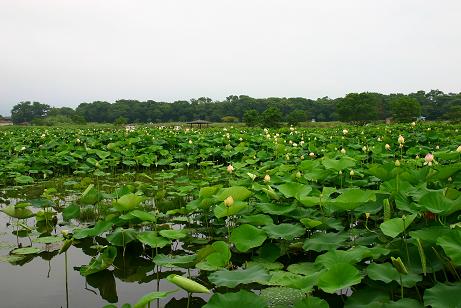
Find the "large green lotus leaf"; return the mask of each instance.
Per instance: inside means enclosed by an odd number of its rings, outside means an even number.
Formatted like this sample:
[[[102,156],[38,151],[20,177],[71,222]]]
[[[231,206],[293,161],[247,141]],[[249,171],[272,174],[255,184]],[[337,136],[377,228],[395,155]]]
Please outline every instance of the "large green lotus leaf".
[[[265,300],[269,307],[292,307],[294,303],[301,301],[302,299],[306,297],[306,292],[297,289],[285,287],[269,287],[261,290],[260,296]]]
[[[294,182],[290,182],[277,186],[277,187],[282,194],[287,198],[289,198],[294,197],[298,199],[300,196],[304,196],[308,194],[312,191],[312,187],[308,185]]]
[[[262,230],[258,228],[248,224],[243,224],[232,231],[230,238],[230,242],[233,243],[240,252],[246,252],[252,248],[261,246],[266,239],[267,238],[266,233]]]
[[[418,239],[424,242],[431,243],[436,243],[437,239],[444,236],[448,234],[452,231],[448,226],[431,226],[433,227],[428,227],[414,231],[409,232],[409,235],[413,238]]]
[[[194,255],[173,256],[169,256],[162,254],[158,254],[153,258],[153,262],[157,265],[160,266],[173,267],[177,267],[175,266],[186,268],[191,267],[195,262],[197,258],[197,255],[193,254]]]
[[[185,229],[177,230],[171,229],[167,229],[169,230],[163,230],[159,231],[159,234],[164,237],[166,238],[173,239],[179,239],[183,238],[187,236],[187,232]]]
[[[214,186],[204,187],[200,188],[199,194],[199,198],[209,198],[213,196],[222,186],[220,185],[216,185]]]
[[[293,205],[284,205],[268,203],[260,203],[255,206],[260,210],[260,211],[267,214],[276,215],[285,215],[295,210],[297,206]]]
[[[390,298],[388,293],[384,290],[378,289],[374,289],[370,287],[365,287],[355,292],[348,298],[344,307],[349,308],[385,308],[390,307],[398,308],[396,307],[407,308],[419,308],[423,306],[417,301],[413,299],[406,298],[393,302]]]
[[[303,299],[295,304],[293,307],[294,308],[329,308],[329,307],[328,303],[324,300],[317,297],[309,296],[308,297]]]
[[[43,250],[37,247],[25,247],[23,248],[18,248],[11,251],[12,254],[19,255],[23,255],[36,254],[42,251]]]
[[[314,228],[323,224],[323,222],[322,221],[309,218],[304,218],[300,219],[300,222],[304,224],[307,228]]]
[[[267,242],[265,244],[260,247],[258,251],[259,255],[258,258],[260,258],[271,262],[275,262],[282,254],[282,250],[280,246],[273,243]]]
[[[254,225],[256,226],[261,225],[269,225],[273,224],[273,220],[271,217],[271,216],[264,214],[257,214],[253,215],[246,215],[240,218],[239,221],[242,223]]]
[[[461,266],[461,229],[453,229],[447,234],[437,239],[437,244],[441,246],[447,255],[456,265]]]
[[[64,240],[62,237],[54,236],[47,236],[43,237],[39,237],[33,240],[33,242],[45,244],[48,244],[60,242]]]
[[[71,219],[76,218],[80,216],[80,206],[77,204],[73,203],[63,209],[62,213],[63,217],[63,219],[67,221]]]
[[[439,190],[435,191],[429,191],[422,196],[416,203],[425,210],[434,213],[441,215],[448,215],[461,209],[461,196],[455,200],[448,199],[444,194],[444,190]]]
[[[301,263],[296,263],[292,264],[287,267],[287,270],[292,273],[304,275],[310,275],[314,274],[320,270],[321,268],[319,265],[311,262],[303,262]]]
[[[268,282],[261,282],[262,284],[279,286],[283,286],[297,289],[301,289],[305,291],[309,291],[317,284],[319,275],[321,274],[321,272],[317,272],[308,276],[296,274],[289,272],[278,270],[268,273],[272,276]]]
[[[113,246],[109,246],[97,257],[92,259],[92,261],[86,266],[82,266],[80,269],[80,274],[83,276],[87,276],[91,274],[96,273],[105,269],[112,265],[117,255],[117,248]]]
[[[111,229],[113,224],[114,223],[110,220],[101,220],[96,223],[94,227],[90,228],[80,229],[75,231],[73,237],[76,239],[80,239],[88,237],[94,237],[99,235]]]
[[[354,264],[358,262],[362,259],[361,255],[350,251],[338,250],[330,250],[323,254],[318,256],[315,261],[315,263],[324,267],[328,269],[338,263],[342,262],[352,264]]]
[[[126,214],[120,216],[120,219],[127,220],[138,219],[142,221],[147,221],[152,222],[156,221],[157,217],[153,214],[145,211],[139,210],[134,210]]]
[[[278,262],[272,262],[262,258],[256,257],[254,261],[250,261],[246,262],[247,267],[256,266],[260,266],[269,271],[271,271],[280,270],[284,268],[284,266],[282,263]]]
[[[106,237],[107,239],[112,245],[117,246],[125,247],[127,244],[136,239],[136,231],[133,229],[128,229],[118,228],[112,233]]]
[[[129,193],[120,197],[116,202],[115,204],[115,208],[119,211],[128,211],[132,210],[145,200],[145,198],[141,196],[137,195],[133,193]]]
[[[275,239],[279,239],[292,240],[295,238],[300,237],[305,234],[305,230],[301,225],[297,224],[281,223],[283,224],[274,225],[276,224],[269,225],[262,228],[267,234],[270,238]]]
[[[362,279],[358,270],[353,266],[347,263],[337,263],[331,267],[327,271],[320,274],[318,282],[318,287],[322,289],[325,293],[334,293],[341,289],[347,288],[353,285],[360,283]]]
[[[153,248],[162,248],[166,246],[171,244],[170,240],[160,236],[158,236],[157,232],[153,231],[146,231],[144,232],[140,232],[136,234],[137,239],[144,244],[149,246]]]
[[[106,151],[95,149],[94,152],[98,155],[100,159],[105,159],[109,156],[110,156],[111,153]]]
[[[230,270],[224,269],[220,270],[210,274],[208,277],[210,282],[220,287],[222,286],[226,287],[233,288],[240,284],[258,283],[265,282],[269,281],[271,277],[268,273],[263,267],[257,266],[253,266],[246,269],[241,269],[229,271]]]
[[[16,177],[15,180],[18,184],[30,184],[34,183],[34,179],[30,176],[22,175]]]
[[[446,284],[438,283],[431,288],[425,290],[424,295],[424,304],[433,308],[446,308],[448,307],[453,308],[457,308],[461,307],[461,282],[450,284]]]
[[[396,218],[390,219],[382,223],[381,222],[380,228],[383,233],[388,236],[394,238],[407,229],[409,225],[413,222],[417,215],[416,214],[412,214],[412,215],[405,216],[401,218]]]
[[[315,233],[312,237],[305,240],[303,246],[303,250],[311,250],[319,252],[327,250],[331,250],[335,249],[340,246],[348,239],[348,235],[343,233],[335,233],[332,232],[328,233]]]
[[[239,292],[233,293],[224,293],[226,294],[215,293],[210,299],[207,304],[202,307],[205,308],[234,308],[239,306],[243,307],[260,308],[266,308],[267,306],[266,302],[262,298],[251,292],[244,290],[240,290]]]
[[[208,245],[204,247],[197,252],[197,256],[199,260],[203,260],[199,263],[195,266],[200,269],[205,270],[213,271],[223,267],[227,266],[229,262],[231,257],[231,253],[228,244],[223,241],[215,241],[212,245]]]
[[[244,209],[248,207],[248,203],[239,201],[234,201],[234,202],[231,206],[227,206],[222,202],[215,206],[214,210],[214,214],[217,218],[221,218],[235,215],[242,211]]]
[[[344,170],[355,166],[355,162],[352,158],[346,157],[342,158],[338,160],[325,158],[322,161],[322,163],[326,169],[332,169],[336,171]]]
[[[376,191],[363,190],[359,189],[352,188],[354,189],[349,189],[345,191],[338,197],[327,202],[326,203],[336,208],[343,210],[351,210],[356,208],[364,203],[371,201],[376,201]]]
[[[372,263],[367,268],[368,277],[373,280],[384,281],[382,282],[388,283],[392,281],[395,281],[400,284],[400,276],[402,280],[402,285],[405,287],[415,287],[416,283],[422,280],[422,276],[411,272],[405,275],[400,275],[393,265],[389,263],[384,263],[380,264]]]
[[[252,193],[246,187],[240,186],[233,186],[228,188],[224,188],[216,195],[216,199],[219,201],[223,201],[230,196],[236,201],[242,201],[246,199],[251,196]]]
[[[14,205],[10,205],[6,207],[1,209],[0,211],[4,212],[6,214],[11,217],[21,219],[26,219],[34,216],[34,213],[30,210],[27,208],[19,207],[15,207]]]
[[[414,299],[409,298],[405,298],[397,301],[391,301],[383,305],[385,306],[382,307],[387,308],[422,308],[423,306],[420,302]]]
[[[79,200],[81,204],[95,204],[101,200],[102,200],[102,195],[99,191],[98,192],[94,186],[94,184],[90,184],[85,190],[82,194]]]
[[[154,300],[164,298],[168,296],[172,293],[176,292],[176,290],[168,292],[152,292],[145,295],[139,299],[137,303],[132,307],[135,308],[144,308],[148,306],[148,304]]]

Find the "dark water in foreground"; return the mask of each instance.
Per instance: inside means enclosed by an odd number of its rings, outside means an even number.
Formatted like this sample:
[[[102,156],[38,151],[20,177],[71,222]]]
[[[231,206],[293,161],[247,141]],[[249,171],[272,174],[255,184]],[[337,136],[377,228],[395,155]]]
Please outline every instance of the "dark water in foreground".
[[[101,307],[113,303],[120,308],[125,303],[135,304],[142,296],[154,291],[165,291],[178,290],[176,286],[164,279],[172,270],[179,274],[186,273],[184,269],[180,269],[160,268],[159,279],[157,280],[157,269],[150,260],[142,259],[135,253],[131,253],[132,246],[128,246],[124,258],[120,252],[113,268],[85,277],[80,275],[78,267],[88,264],[91,259],[91,255],[87,255],[88,247],[71,247],[67,252],[67,278],[66,274],[66,263],[65,254],[57,254],[62,243],[45,245],[33,242],[33,246],[43,248],[44,252],[19,262],[13,265],[6,259],[12,249],[17,248],[17,240],[25,247],[30,245],[29,237],[21,237],[17,238],[13,232],[12,220],[5,214],[0,211],[0,307],[16,308],[33,307]],[[151,307],[187,307],[187,293],[181,290],[163,299],[151,303]],[[201,298],[192,298],[190,307],[200,307],[206,302]],[[4,207],[6,202],[0,202],[0,207]],[[60,232],[58,227],[52,234]],[[3,201],[5,201],[5,191],[3,191]],[[31,217],[29,225],[33,224]],[[7,201],[14,202],[14,198]]]

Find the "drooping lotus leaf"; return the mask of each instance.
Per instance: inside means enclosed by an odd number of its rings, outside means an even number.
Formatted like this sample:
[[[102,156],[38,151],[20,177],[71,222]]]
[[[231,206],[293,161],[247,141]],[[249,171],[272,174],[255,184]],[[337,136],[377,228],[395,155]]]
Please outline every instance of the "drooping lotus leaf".
[[[326,158],[322,160],[322,164],[324,165],[326,169],[331,169],[337,171],[339,171],[347,169],[355,166],[355,162],[352,158],[348,157],[343,157],[338,160],[332,159],[328,159]]]
[[[261,246],[266,239],[267,238],[266,233],[262,230],[258,228],[248,224],[243,224],[232,231],[230,238],[230,242],[233,243],[240,252],[246,252],[252,248]]]
[[[129,193],[120,197],[115,203],[115,208],[119,211],[123,212],[132,210],[138,206],[141,205],[139,204],[145,200],[145,198],[144,197],[137,195],[133,193]]]
[[[246,199],[251,196],[252,193],[246,187],[240,186],[231,186],[233,187],[224,188],[215,196],[218,201],[223,201],[230,196],[236,201],[242,201]]]
[[[217,218],[221,218],[235,215],[242,211],[243,210],[248,207],[248,203],[239,201],[234,201],[234,202],[231,206],[227,206],[222,202],[216,205],[213,212],[216,217]]]
[[[257,258],[253,261],[250,261],[246,262],[246,264],[248,268],[254,266],[260,266],[269,271],[283,270],[284,266],[282,263],[278,262],[272,262],[261,258]]]
[[[111,229],[113,224],[114,223],[110,220],[101,220],[96,223],[94,227],[75,230],[73,237],[76,239],[82,239],[88,237],[94,237],[99,235]]]
[[[380,264],[372,263],[367,268],[368,277],[373,280],[384,281],[382,282],[389,283],[394,281],[400,284],[400,277],[402,280],[402,285],[405,287],[411,287],[415,286],[417,282],[421,281],[423,277],[420,275],[411,272],[405,275],[405,274],[400,276],[399,272],[395,268],[392,264],[388,263],[384,263]]]
[[[456,265],[461,266],[461,231],[459,228],[450,231],[449,233],[437,239],[437,244],[441,246],[447,255]]]
[[[301,289],[305,291],[309,291],[317,284],[319,276],[321,272],[317,272],[307,276],[303,275],[295,274],[290,272],[279,270],[268,272],[272,276],[268,282],[263,282],[263,284],[271,285],[288,287],[297,289]]]
[[[159,266],[174,267],[179,267],[188,268],[192,267],[195,263],[197,258],[197,255],[193,254],[194,255],[185,255],[169,256],[162,254],[158,254],[153,258],[153,262],[157,265]]]
[[[426,306],[430,306],[434,308],[457,307],[461,307],[461,282],[455,282],[457,283],[447,284],[437,283],[431,288],[425,290],[424,295],[424,303]]]
[[[304,224],[307,228],[314,228],[323,224],[323,222],[319,220],[307,218],[304,218],[300,219],[300,222]]]
[[[448,234],[452,231],[448,226],[431,226],[433,227],[428,227],[424,228],[414,231],[409,232],[410,236],[416,239],[419,239],[424,242],[431,243],[435,244],[438,239]]]
[[[133,308],[144,308],[148,306],[148,304],[154,300],[164,298],[170,295],[171,294],[176,292],[176,290],[172,291],[166,292],[152,292],[147,294],[140,298],[136,304],[134,304]]]
[[[39,237],[33,240],[33,242],[47,244],[55,243],[60,242],[64,240],[62,237],[54,236],[47,236],[43,237]]]
[[[171,244],[171,242],[169,239],[159,236],[158,235],[156,231],[146,231],[142,232],[139,232],[135,235],[140,242],[153,248],[162,248],[166,246]]]
[[[215,241],[212,245],[208,245],[201,249],[197,254],[198,257],[204,260],[196,265],[197,268],[205,270],[216,270],[223,267],[227,266],[229,262],[231,257],[231,253],[228,244],[223,241]]]
[[[405,216],[401,218],[396,218],[390,219],[382,223],[381,222],[380,228],[383,233],[388,236],[394,238],[407,229],[409,225],[413,222],[417,215],[416,214],[412,214],[412,215]]]
[[[238,306],[244,307],[259,308],[266,308],[267,305],[264,299],[251,292],[244,290],[240,290],[239,292],[233,293],[227,293],[223,294],[219,293],[215,293],[210,299],[207,304],[202,307],[204,308],[234,308]]]
[[[79,201],[82,204],[95,204],[101,200],[102,200],[102,195],[94,186],[94,184],[90,184],[82,194]]]
[[[328,233],[318,233],[314,234],[311,238],[306,239],[303,245],[303,249],[308,251],[309,250],[313,250],[319,252],[326,250],[330,250],[335,249],[343,244],[348,239],[348,235],[344,233],[334,233],[330,232]]]
[[[264,214],[257,214],[253,215],[246,215],[240,218],[239,221],[242,223],[249,224],[257,226],[264,225],[268,225],[273,224],[273,220],[271,217],[271,216]]]
[[[292,273],[304,275],[310,275],[314,274],[320,270],[321,268],[318,264],[309,262],[301,262],[303,263],[298,263],[290,264],[287,268],[288,271]]]
[[[182,229],[180,230],[168,229],[166,230],[160,230],[159,233],[162,236],[166,238],[173,239],[179,239],[184,238],[188,235],[187,234],[186,230]]]
[[[18,248],[11,251],[11,254],[19,255],[23,255],[36,254],[41,252],[43,250],[37,247],[25,247],[23,248]]]
[[[282,223],[277,225],[273,224],[272,225],[268,225],[262,228],[267,234],[269,238],[278,239],[292,240],[295,238],[300,237],[305,234],[305,229],[301,225],[297,224]]]
[[[62,213],[64,220],[68,220],[79,217],[80,215],[80,207],[78,204],[74,203],[70,204],[70,205],[63,209]]]
[[[255,206],[260,210],[260,211],[267,214],[276,215],[285,215],[295,210],[296,206],[292,204],[290,205],[284,205],[268,203],[260,203]]]
[[[111,266],[113,263],[117,255],[117,248],[113,246],[109,246],[97,257],[92,259],[88,265],[86,266],[82,266],[80,269],[80,274],[83,276],[87,276],[96,273],[105,269]]]
[[[127,220],[140,219],[138,220],[152,222],[156,221],[157,217],[153,214],[145,211],[139,210],[136,209],[125,214],[120,216],[120,219]]]
[[[136,231],[133,229],[129,229],[119,228],[105,238],[113,245],[116,246],[124,247],[129,243],[136,239]]]
[[[331,199],[326,203],[332,206],[337,209],[342,210],[352,210],[367,202],[372,201],[376,201],[376,192],[368,190],[364,190],[353,188],[345,191],[339,196],[335,199]]]
[[[329,268],[327,271],[320,274],[318,282],[318,287],[324,291],[328,293],[334,293],[339,290],[352,286],[361,282],[362,278],[358,270],[353,266],[347,263],[337,263]]]
[[[278,186],[277,187],[282,194],[287,198],[289,198],[293,197],[297,199],[298,199],[302,196],[308,195],[312,190],[312,187],[308,185],[300,183],[293,182],[289,182]]]
[[[448,199],[445,195],[445,190],[438,190],[436,191],[429,191],[424,194],[416,203],[424,210],[441,215],[448,215],[461,209],[461,196],[454,200]]]
[[[9,216],[15,218],[22,219],[26,219],[34,216],[34,213],[30,210],[27,208],[19,207],[15,207],[15,205],[10,205],[1,209],[0,210]]]
[[[226,287],[233,288],[240,284],[246,284],[258,282],[265,282],[269,281],[271,276],[269,274],[265,269],[259,266],[254,266],[246,269],[242,269],[234,270],[230,271],[226,269],[221,270],[211,273],[208,277],[210,281],[217,286],[222,286]]]

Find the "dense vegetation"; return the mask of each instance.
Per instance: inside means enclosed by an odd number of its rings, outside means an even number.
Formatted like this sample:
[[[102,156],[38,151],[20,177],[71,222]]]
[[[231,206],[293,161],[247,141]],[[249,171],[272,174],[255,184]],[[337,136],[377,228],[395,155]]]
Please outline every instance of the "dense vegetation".
[[[461,222],[461,126],[442,122],[319,129],[284,128],[280,129],[230,128],[197,130],[141,127],[134,129],[100,128],[53,128],[15,127],[0,130],[0,173],[4,186],[34,184],[44,178],[66,178],[63,190],[52,186],[45,189],[39,199],[23,199],[1,207],[17,223],[12,223],[15,233],[31,240],[5,257],[9,263],[22,265],[45,251],[65,254],[68,249],[80,249],[93,258],[88,264],[75,267],[90,285],[98,286],[101,297],[111,303],[118,303],[114,279],[143,284],[164,279],[191,293],[214,293],[211,297],[187,299],[187,305],[222,308],[245,304],[255,307],[413,307],[455,307],[461,301]],[[159,289],[141,299],[135,307],[145,307],[148,302],[171,296],[174,291]],[[61,234],[54,231],[64,228]]]
[[[244,95],[227,97],[225,101],[217,101],[204,97],[187,101],[176,101],[172,103],[151,101],[119,100],[114,103],[99,101],[88,103],[81,103],[75,110],[68,107],[56,108],[37,102],[23,102],[16,105],[12,110],[12,119],[14,123],[32,122],[43,125],[92,122],[103,123],[113,123],[117,121],[121,123],[180,122],[202,119],[214,122],[243,121],[251,126],[260,125],[270,128],[274,122],[263,116],[263,112],[272,110],[271,116],[275,116],[278,122],[286,121],[293,124],[314,119],[318,121],[337,121],[362,122],[385,119],[391,117],[398,121],[414,120],[419,116],[424,116],[429,120],[461,120],[461,94],[450,93],[446,94],[435,89],[429,92],[420,91],[406,95],[402,94],[356,93],[351,93],[341,98],[332,99],[325,97],[314,100],[303,98],[254,98]]]

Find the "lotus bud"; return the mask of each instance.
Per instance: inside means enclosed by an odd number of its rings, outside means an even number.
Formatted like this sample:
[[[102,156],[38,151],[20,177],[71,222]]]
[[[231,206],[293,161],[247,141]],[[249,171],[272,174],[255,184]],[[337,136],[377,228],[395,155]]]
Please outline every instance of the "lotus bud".
[[[340,175],[342,175],[342,171],[341,170],[337,173]]]
[[[386,144],[385,147],[386,150],[390,150],[390,145],[388,144]]]
[[[343,154],[346,154],[346,152],[345,148],[342,148],[340,152]]]
[[[365,153],[367,151],[367,147],[365,146],[364,145],[362,149]]]
[[[227,207],[229,207],[233,205],[234,204],[234,200],[232,196],[228,196],[224,201],[224,205]]]
[[[69,230],[65,229],[64,229],[59,232],[65,237],[67,237],[69,233]]]
[[[366,219],[368,220],[370,216],[370,214],[371,213],[367,212],[365,214]]]
[[[439,150],[439,145],[438,146],[437,144],[436,149]]]
[[[417,154],[415,158],[418,159],[421,157],[418,155]]]
[[[192,144],[193,143],[192,140],[187,141],[190,143],[188,144]]]
[[[344,135],[348,134],[348,130],[347,129],[343,129],[343,131],[342,131]]]
[[[399,273],[404,274],[408,274],[408,272],[405,266],[400,257],[396,258],[392,257],[391,258],[392,263]]]
[[[300,158],[302,160],[304,160],[304,155],[301,155]]]
[[[399,167],[400,165],[400,161],[398,160],[395,161],[395,166]]]
[[[269,174],[266,174],[264,177],[264,182],[266,183],[270,181],[271,179]]]
[[[302,174],[301,173],[299,170],[296,174],[296,177],[299,178],[300,178]]]
[[[416,126],[416,122],[412,122],[411,125],[411,126],[415,127],[413,126]]]
[[[234,169],[234,168],[230,163],[227,167],[227,171],[228,173],[232,173]]]
[[[456,151],[459,153],[461,153],[461,145],[457,147]]]
[[[398,139],[398,143],[401,144],[403,144],[405,141],[403,136],[401,135],[399,135]]]
[[[434,158],[433,154],[429,153],[427,155],[426,153],[425,159],[424,157],[425,161],[424,165],[425,164],[426,164],[430,166],[432,165]]]
[[[315,153],[311,152],[309,154],[310,157],[315,157]],[[460,145],[460,147],[461,147],[461,146]]]
[[[351,169],[350,174],[351,177],[355,175],[355,173],[353,169],[352,171]]]

